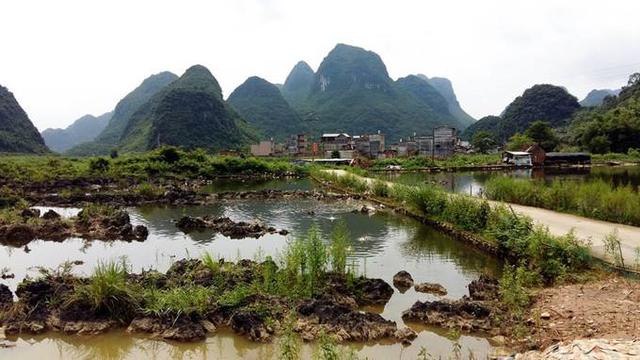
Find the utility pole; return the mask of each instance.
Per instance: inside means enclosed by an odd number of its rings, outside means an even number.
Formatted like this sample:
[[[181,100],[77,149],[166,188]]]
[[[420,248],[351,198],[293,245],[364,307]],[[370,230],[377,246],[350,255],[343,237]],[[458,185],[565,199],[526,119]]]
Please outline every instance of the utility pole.
[[[435,128],[432,127],[432,140],[431,153],[431,157],[432,163],[434,162],[434,158],[435,142]]]

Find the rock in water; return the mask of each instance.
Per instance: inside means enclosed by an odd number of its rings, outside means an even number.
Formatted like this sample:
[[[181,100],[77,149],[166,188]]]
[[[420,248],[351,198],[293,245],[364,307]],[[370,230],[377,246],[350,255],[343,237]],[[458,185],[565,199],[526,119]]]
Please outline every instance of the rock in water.
[[[411,274],[406,271],[402,270],[395,274],[393,278],[393,283],[396,288],[402,292],[406,291],[406,290],[414,285],[414,281],[411,275]]]
[[[419,283],[421,284],[416,284],[414,287],[417,292],[429,293],[441,296],[447,295],[447,290],[442,285],[435,283]]]

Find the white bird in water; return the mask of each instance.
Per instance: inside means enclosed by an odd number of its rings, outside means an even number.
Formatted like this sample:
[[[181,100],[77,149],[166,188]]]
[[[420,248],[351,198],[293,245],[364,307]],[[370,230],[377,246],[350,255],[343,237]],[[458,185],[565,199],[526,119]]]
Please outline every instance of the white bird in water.
[[[357,239],[361,242],[368,241],[368,237],[369,236],[365,235],[363,236]]]

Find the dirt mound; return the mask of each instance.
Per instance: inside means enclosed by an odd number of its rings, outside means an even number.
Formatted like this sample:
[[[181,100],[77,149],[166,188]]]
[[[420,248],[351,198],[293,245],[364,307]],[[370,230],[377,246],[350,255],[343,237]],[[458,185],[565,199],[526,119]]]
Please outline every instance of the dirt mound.
[[[583,338],[602,338],[624,340],[637,339],[640,333],[640,283],[620,277],[614,277],[585,284],[569,285],[541,290],[535,298],[534,303],[530,310],[528,323],[532,330],[533,337],[541,349],[557,342]]]
[[[251,238],[258,238],[268,233],[272,234],[277,233],[285,236],[289,232],[285,230],[277,230],[273,227],[268,227],[258,222],[243,222],[245,221],[235,222],[227,217],[216,217],[210,216],[198,217],[184,216],[175,223],[177,227],[186,233],[194,231],[201,231],[205,229],[209,229],[215,232],[234,239]]]

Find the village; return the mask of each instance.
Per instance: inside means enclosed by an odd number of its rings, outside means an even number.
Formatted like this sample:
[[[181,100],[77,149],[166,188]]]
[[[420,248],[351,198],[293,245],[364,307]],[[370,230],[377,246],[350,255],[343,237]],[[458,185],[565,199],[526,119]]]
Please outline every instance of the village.
[[[471,154],[477,152],[469,142],[461,139],[456,128],[448,126],[433,127],[431,134],[418,135],[415,133],[394,143],[385,144],[385,135],[379,131],[373,134],[351,135],[345,132],[329,133],[323,133],[318,141],[307,134],[300,134],[290,135],[285,142],[276,142],[273,138],[261,141],[257,144],[252,144],[250,148],[251,155],[259,157],[292,157],[319,163],[352,164],[355,159],[363,158],[368,159],[386,159],[422,156],[434,159],[445,159],[456,154]],[[495,147],[488,152],[493,153],[502,153],[501,160],[502,164],[513,167],[533,167],[559,165],[586,165],[591,163],[591,157],[590,153],[546,152],[538,143],[523,148],[518,151],[502,151],[500,147]]]

